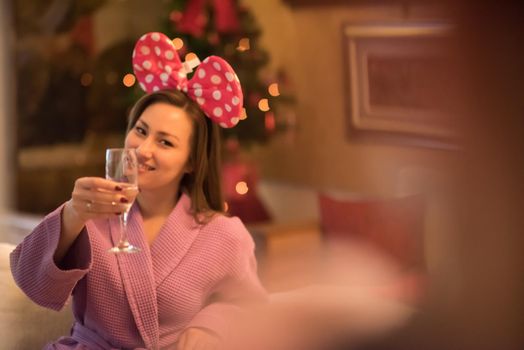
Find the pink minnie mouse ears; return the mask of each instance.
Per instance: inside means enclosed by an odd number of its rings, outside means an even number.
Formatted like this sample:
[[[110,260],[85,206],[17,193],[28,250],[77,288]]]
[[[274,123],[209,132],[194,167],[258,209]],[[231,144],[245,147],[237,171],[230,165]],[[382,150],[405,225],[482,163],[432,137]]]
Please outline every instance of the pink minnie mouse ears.
[[[162,33],[152,32],[144,35],[137,41],[133,54],[133,69],[142,89],[148,93],[168,89],[177,89],[186,93],[192,100],[196,101],[207,116],[222,127],[227,128],[235,126],[238,122],[243,109],[243,95],[238,78],[231,66],[222,58],[215,56],[209,56],[199,65],[192,78],[188,80],[186,75],[193,70],[188,62],[182,63],[178,54],[171,40]]]

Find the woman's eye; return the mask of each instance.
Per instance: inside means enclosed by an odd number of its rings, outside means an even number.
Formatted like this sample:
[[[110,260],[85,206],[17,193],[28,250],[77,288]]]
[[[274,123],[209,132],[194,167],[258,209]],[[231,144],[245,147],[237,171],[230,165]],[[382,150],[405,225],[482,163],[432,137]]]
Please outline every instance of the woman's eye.
[[[166,140],[161,140],[160,143],[161,144],[168,147],[173,147],[173,144],[170,142]]]
[[[145,129],[139,126],[136,126],[135,129],[136,132],[142,135],[145,135],[146,133]]]

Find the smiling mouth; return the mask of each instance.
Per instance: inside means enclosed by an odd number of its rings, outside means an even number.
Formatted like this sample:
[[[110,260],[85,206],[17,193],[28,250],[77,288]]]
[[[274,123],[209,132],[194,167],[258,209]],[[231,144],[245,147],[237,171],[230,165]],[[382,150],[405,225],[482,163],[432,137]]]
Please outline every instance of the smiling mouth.
[[[139,164],[138,166],[138,170],[141,171],[153,171],[156,169],[153,167],[149,166],[145,164]]]

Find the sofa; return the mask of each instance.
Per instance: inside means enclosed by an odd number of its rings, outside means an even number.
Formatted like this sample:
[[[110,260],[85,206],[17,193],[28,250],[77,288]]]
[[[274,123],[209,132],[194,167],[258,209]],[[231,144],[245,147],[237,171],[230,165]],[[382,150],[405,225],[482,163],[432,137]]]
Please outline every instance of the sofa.
[[[3,295],[0,299],[0,341],[2,349],[27,350],[41,349],[47,343],[51,340],[69,333],[73,320],[70,307],[66,307],[62,311],[58,312],[41,307],[30,301],[27,297],[16,285],[11,274],[9,266],[9,254],[15,248],[15,244],[2,242],[0,245],[0,295]]]

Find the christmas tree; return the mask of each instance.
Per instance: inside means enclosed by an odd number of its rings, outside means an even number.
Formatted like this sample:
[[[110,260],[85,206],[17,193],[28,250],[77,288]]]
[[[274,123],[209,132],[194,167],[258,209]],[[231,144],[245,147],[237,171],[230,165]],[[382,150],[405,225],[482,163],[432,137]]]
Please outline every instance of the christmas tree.
[[[235,138],[244,146],[266,142],[274,133],[287,129],[292,122],[284,113],[279,113],[279,106],[288,105],[293,102],[293,98],[285,93],[287,84],[283,71],[273,74],[266,69],[270,59],[268,53],[259,44],[261,31],[252,13],[236,0],[171,0],[166,3],[166,13],[164,33],[172,38],[175,45],[178,49],[182,60],[188,55],[194,53],[201,60],[211,55],[217,55],[227,60],[234,69],[240,80],[244,94],[244,106],[246,113],[241,117],[241,121],[236,127],[223,130],[225,138]]]

